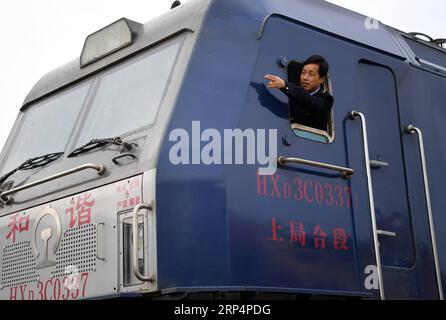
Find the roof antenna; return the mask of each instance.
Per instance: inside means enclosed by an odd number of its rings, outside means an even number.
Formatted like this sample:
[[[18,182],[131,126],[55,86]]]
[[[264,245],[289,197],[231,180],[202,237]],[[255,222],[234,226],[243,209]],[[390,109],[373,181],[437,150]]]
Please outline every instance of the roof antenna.
[[[446,39],[440,38],[442,39],[437,39],[432,42],[436,44],[443,48],[446,48]]]
[[[171,9],[173,9],[181,5],[181,2],[177,0],[175,0],[171,6]]]
[[[421,36],[422,37],[426,38],[428,42],[430,42],[434,41],[434,39],[428,35],[423,33],[417,32],[410,32],[409,34],[419,39],[421,39]],[[422,39],[422,40],[426,40],[424,39]]]

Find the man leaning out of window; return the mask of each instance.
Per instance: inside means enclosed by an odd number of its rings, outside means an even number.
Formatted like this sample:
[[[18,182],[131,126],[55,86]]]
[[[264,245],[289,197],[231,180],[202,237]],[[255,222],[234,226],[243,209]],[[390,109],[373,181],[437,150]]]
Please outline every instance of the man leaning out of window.
[[[326,80],[329,68],[329,66],[324,57],[317,55],[313,55],[303,62],[303,68],[300,77],[300,85],[288,82],[275,75],[266,75],[265,78],[271,82],[266,87],[274,89],[280,89],[283,93],[287,95],[290,101],[290,119],[292,123],[296,123],[321,130],[327,131],[327,126],[334,100],[332,96],[325,90],[323,84]]]

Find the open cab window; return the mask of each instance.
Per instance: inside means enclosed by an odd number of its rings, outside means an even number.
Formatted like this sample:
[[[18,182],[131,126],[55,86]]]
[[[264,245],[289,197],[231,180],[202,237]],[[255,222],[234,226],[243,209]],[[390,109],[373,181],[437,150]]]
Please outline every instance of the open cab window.
[[[298,119],[294,119],[290,116],[291,128],[295,135],[301,138],[307,139],[323,143],[332,143],[335,137],[334,122],[334,112],[333,107],[331,113],[328,119],[326,130],[322,130],[304,125],[299,123]],[[288,82],[300,84],[300,75],[302,71],[303,67],[302,63],[298,61],[294,60],[289,62],[287,69],[288,78]],[[330,75],[327,75],[327,79],[323,84],[323,90],[325,90],[332,95],[332,89]]]

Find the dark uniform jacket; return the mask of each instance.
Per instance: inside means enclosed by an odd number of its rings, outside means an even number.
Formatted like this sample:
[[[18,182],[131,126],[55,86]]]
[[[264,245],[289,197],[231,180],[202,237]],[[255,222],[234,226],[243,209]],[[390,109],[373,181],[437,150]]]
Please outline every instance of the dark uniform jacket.
[[[290,119],[292,123],[296,123],[325,131],[327,131],[327,126],[334,100],[332,96],[321,88],[316,93],[312,95],[304,90],[302,87],[292,83],[286,82],[286,87],[280,90],[290,98]]]

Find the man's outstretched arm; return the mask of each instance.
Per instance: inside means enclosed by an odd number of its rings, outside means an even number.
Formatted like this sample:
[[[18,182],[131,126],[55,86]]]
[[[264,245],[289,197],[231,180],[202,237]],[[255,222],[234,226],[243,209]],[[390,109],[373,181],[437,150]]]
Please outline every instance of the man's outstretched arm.
[[[314,96],[307,92],[302,87],[292,83],[287,82],[279,77],[272,75],[266,75],[265,78],[271,82],[266,86],[269,88],[273,88],[280,89],[289,98],[293,100],[307,112],[327,112],[333,104],[333,98],[330,96],[323,98]]]

